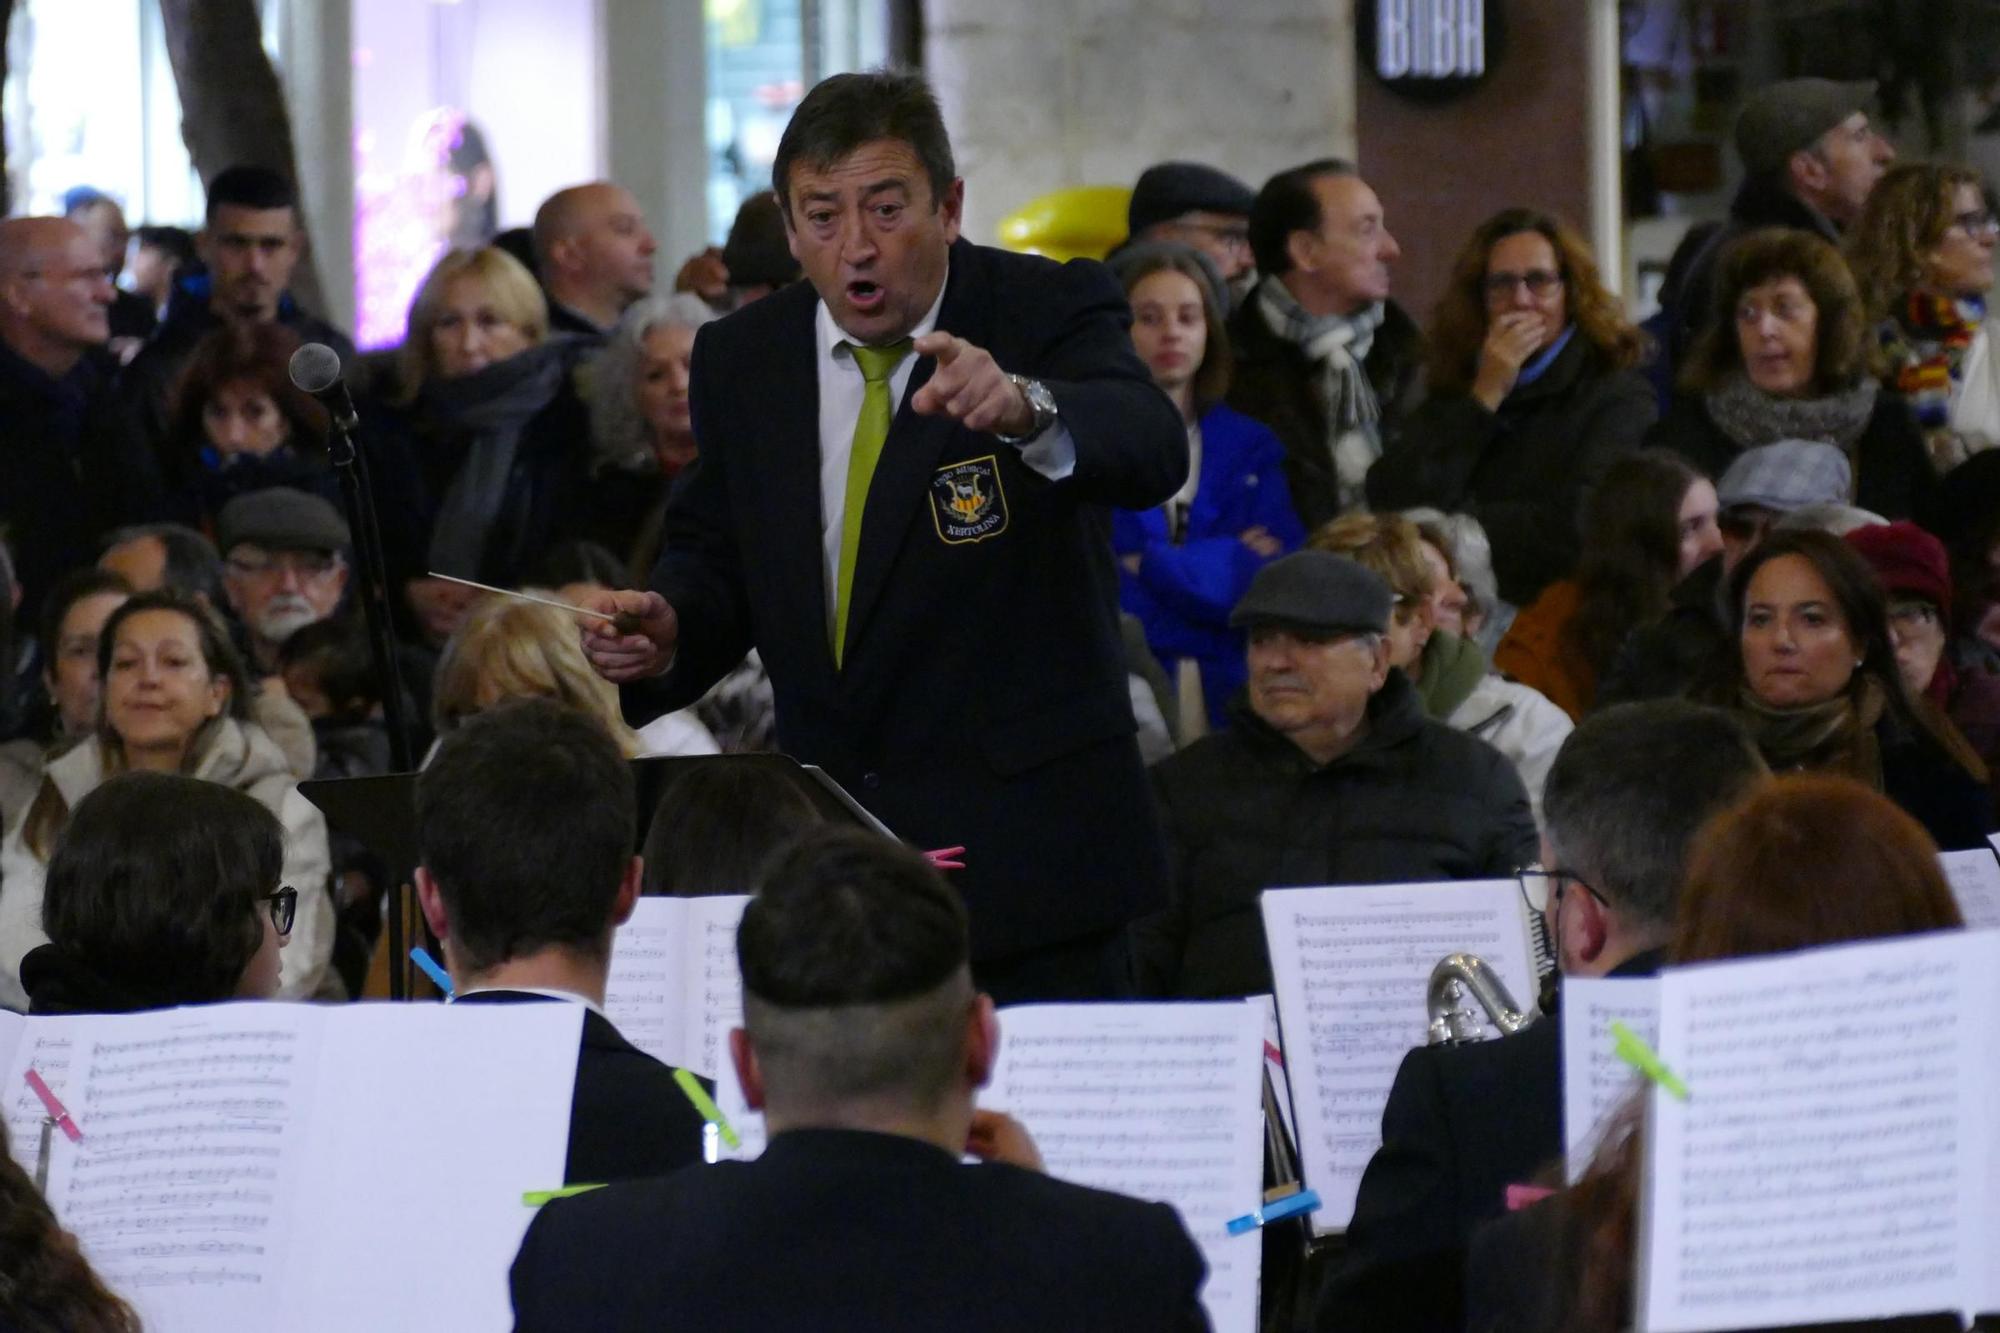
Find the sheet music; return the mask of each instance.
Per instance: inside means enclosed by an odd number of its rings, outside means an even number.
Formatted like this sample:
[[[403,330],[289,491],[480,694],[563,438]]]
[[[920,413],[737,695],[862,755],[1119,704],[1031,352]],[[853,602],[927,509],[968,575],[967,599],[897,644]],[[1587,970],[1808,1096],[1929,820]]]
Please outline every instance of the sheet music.
[[[1315,1222],[1320,1231],[1343,1230],[1350,1221],[1361,1175],[1380,1142],[1381,1115],[1396,1072],[1408,1050],[1427,1041],[1426,986],[1436,962],[1451,952],[1474,952],[1493,969],[1523,1007],[1534,998],[1524,900],[1513,879],[1429,884],[1266,890],[1261,899],[1307,1183],[1326,1201]]]
[[[364,1327],[389,1333],[510,1327],[505,1274],[530,1217],[519,1194],[561,1183],[582,1011],[580,1006],[312,1006],[249,1002],[120,1015],[21,1020],[12,1063],[24,1062],[44,1026],[70,1040],[73,1056],[62,1098],[84,1134],[79,1145],[57,1136],[46,1197],[101,1276],[136,1308],[150,1333],[192,1333],[221,1328],[282,1328],[307,1333]]]
[[[1975,1307],[1990,1284],[1991,1099],[1995,1041],[1984,1018],[2000,1007],[1995,935],[1950,932],[1670,972],[1663,980],[1659,1053],[1691,1094],[1684,1103],[1655,1088],[1650,1097],[1639,1310],[1643,1327],[1663,1333],[1852,1320]]]
[[[1624,1105],[1641,1083],[1635,1069],[1616,1056],[1609,1024],[1619,1020],[1637,1036],[1657,1049],[1659,994],[1657,978],[1574,978],[1562,981],[1560,1013],[1566,1177],[1572,1184],[1582,1176],[1596,1150],[1607,1120]]]
[[[4,1071],[4,1085],[0,1087],[0,1116],[4,1119],[10,1154],[32,1178],[35,1171],[41,1125],[46,1110],[24,1079],[25,1070],[34,1067],[60,1101],[66,1099],[69,1070],[74,1051],[73,1020],[55,1017],[38,1019],[31,1024],[25,1016],[0,1012],[0,1071]]]
[[[1227,1236],[1225,1223],[1262,1203],[1262,1014],[1254,1002],[1219,1003],[1039,1005],[1008,1008],[1001,1013],[1001,1047],[993,1078],[979,1103],[1012,1115],[1030,1131],[1052,1177],[1174,1206],[1209,1264],[1203,1299],[1217,1333],[1251,1333],[1255,1331],[1262,1241],[1257,1233]]]
[[[1994,853],[1983,849],[1940,853],[1940,862],[1968,929],[1978,930],[2000,928],[2000,861],[1996,861]]]
[[[638,899],[633,915],[615,934],[605,1009],[612,1022],[629,1041],[659,1060],[714,1078],[726,1063],[726,1032],[741,1020],[741,991],[735,953],[735,932],[748,898],[747,894],[691,898],[650,896]]]

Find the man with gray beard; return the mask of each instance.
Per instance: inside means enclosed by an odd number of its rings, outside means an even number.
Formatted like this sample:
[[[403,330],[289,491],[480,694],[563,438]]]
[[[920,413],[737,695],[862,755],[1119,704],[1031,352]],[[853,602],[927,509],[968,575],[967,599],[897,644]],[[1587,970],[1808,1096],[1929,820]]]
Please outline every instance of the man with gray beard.
[[[218,518],[219,545],[224,558],[223,588],[229,608],[247,630],[257,672],[269,676],[279,671],[278,652],[285,639],[302,627],[331,617],[340,606],[348,581],[349,528],[337,511],[322,498],[293,488],[277,487],[238,496],[224,506]]]

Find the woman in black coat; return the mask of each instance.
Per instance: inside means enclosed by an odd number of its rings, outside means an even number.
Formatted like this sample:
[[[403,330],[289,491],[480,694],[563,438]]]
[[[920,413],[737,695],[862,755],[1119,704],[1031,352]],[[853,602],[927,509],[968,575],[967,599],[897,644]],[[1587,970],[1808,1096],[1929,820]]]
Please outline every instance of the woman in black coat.
[[[1865,372],[1866,332],[1858,289],[1841,255],[1826,240],[1802,231],[1773,228],[1750,233],[1727,248],[1720,262],[1713,319],[1692,350],[1674,402],[1646,437],[1646,445],[1674,449],[1710,476],[1720,476],[1743,450],[1787,440],[1817,441],[1837,446],[1848,456],[1854,479],[1853,503],[1888,519],[1910,518],[1930,503],[1937,483],[1921,436],[1904,401],[1882,390]]]
[[[546,301],[532,276],[519,262],[496,248],[451,251],[440,260],[418,290],[398,364],[401,391],[369,448],[390,583],[399,589],[422,637],[440,645],[462,620],[475,593],[427,574],[443,573],[504,587],[516,586],[551,544],[579,533],[588,516],[589,419],[572,379],[586,340],[560,335],[551,339]]]
[[[1636,449],[1657,414],[1653,391],[1636,369],[1645,341],[1601,282],[1589,248],[1572,230],[1548,214],[1517,208],[1498,213],[1480,226],[1461,251],[1429,332],[1428,394],[1367,478],[1368,498],[1376,510],[1431,506],[1477,516],[1490,536],[1500,596],[1522,606],[1576,565],[1581,551],[1576,520],[1584,494],[1613,462]]]

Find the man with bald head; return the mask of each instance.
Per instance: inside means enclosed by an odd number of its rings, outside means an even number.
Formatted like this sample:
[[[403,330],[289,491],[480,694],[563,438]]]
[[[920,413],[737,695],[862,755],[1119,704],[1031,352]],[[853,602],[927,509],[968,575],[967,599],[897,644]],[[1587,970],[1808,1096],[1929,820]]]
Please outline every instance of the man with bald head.
[[[559,190],[541,205],[534,222],[533,237],[540,276],[550,299],[551,328],[603,339],[616,324],[625,308],[652,291],[654,280],[652,261],[657,245],[631,192],[609,182],[595,182]]]
[[[93,355],[107,343],[112,286],[99,249],[80,226],[63,218],[31,217],[0,221],[0,525],[17,557],[23,616],[32,624],[42,594],[61,573],[92,561],[99,534],[119,524],[148,517],[159,500],[159,475],[146,451],[132,448],[120,429],[101,356]]]

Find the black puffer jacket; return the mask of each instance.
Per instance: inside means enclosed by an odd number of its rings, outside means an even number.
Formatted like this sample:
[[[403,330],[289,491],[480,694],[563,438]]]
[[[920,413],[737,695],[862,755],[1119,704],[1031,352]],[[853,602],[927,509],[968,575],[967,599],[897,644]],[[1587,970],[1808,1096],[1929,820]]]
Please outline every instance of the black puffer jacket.
[[[1489,534],[1500,596],[1519,607],[1527,605],[1550,583],[1572,572],[1582,552],[1577,517],[1585,494],[1617,459],[1636,450],[1657,412],[1653,391],[1639,372],[1611,368],[1579,330],[1540,377],[1508,394],[1495,413],[1465,391],[1432,393],[1403,423],[1397,439],[1367,475],[1370,507],[1387,511],[1426,506],[1475,515]]]
[[[1142,993],[1161,996],[1215,998],[1268,992],[1272,981],[1257,901],[1266,887],[1435,881],[1508,875],[1536,859],[1538,836],[1525,791],[1512,765],[1492,746],[1425,716],[1419,697],[1400,671],[1369,701],[1367,733],[1354,750],[1321,767],[1237,700],[1230,731],[1209,736],[1152,768],[1173,868],[1170,906],[1133,926]]]

